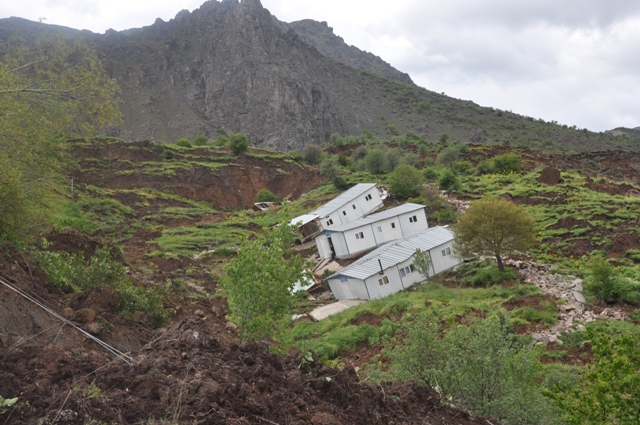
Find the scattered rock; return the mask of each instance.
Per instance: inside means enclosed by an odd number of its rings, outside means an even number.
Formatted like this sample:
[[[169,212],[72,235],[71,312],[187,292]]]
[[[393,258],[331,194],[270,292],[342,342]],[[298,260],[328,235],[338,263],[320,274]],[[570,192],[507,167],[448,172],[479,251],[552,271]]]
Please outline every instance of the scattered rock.
[[[585,302],[585,299],[581,292],[575,291],[572,292],[572,293],[576,301],[582,304],[586,303]]]
[[[229,308],[228,303],[226,298],[219,297],[215,297],[212,301],[212,305],[211,309],[214,315],[219,318],[224,318],[229,312]]]
[[[237,328],[238,328],[236,324],[232,322],[227,322],[225,325],[226,328],[232,330],[237,330]]]
[[[95,336],[99,335],[102,331],[103,329],[102,325],[98,322],[92,322],[84,326],[84,330]]]
[[[68,319],[71,319],[73,316],[75,312],[71,307],[65,307],[62,311],[62,316]]]
[[[201,310],[196,310],[194,313],[196,316],[201,317],[201,318],[205,316],[205,313]]]

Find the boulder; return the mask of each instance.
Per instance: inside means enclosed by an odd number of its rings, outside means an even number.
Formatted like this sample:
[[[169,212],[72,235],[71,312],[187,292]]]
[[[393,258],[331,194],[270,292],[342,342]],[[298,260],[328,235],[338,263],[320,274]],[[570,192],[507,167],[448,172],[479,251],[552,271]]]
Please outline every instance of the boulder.
[[[83,308],[73,313],[71,320],[72,320],[78,323],[84,324],[89,323],[94,321],[96,317],[96,313],[95,310],[88,308]]]

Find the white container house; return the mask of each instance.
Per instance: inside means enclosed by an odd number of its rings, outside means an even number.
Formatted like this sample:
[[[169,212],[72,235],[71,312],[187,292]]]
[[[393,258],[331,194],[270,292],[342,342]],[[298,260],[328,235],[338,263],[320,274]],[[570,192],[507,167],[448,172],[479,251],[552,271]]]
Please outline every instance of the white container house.
[[[291,220],[291,225],[298,226],[301,236],[302,243],[311,239],[324,229],[329,228],[353,221],[363,217],[377,210],[383,206],[383,202],[378,189],[375,183],[362,183],[356,185],[317,209],[309,213]]]
[[[446,228],[437,226],[401,239],[387,243],[331,276],[327,280],[335,298],[340,300],[351,299],[375,299],[384,297],[407,288],[428,278],[420,274],[413,265],[413,259],[416,249],[420,249],[429,253],[432,262],[429,277],[459,265],[463,260],[453,253],[453,232]]]
[[[419,204],[407,203],[394,208],[365,217],[337,226],[326,229],[315,238],[316,243],[320,257],[344,259],[356,257],[360,254],[390,241],[394,240],[420,232],[428,228],[428,224],[424,206]]]

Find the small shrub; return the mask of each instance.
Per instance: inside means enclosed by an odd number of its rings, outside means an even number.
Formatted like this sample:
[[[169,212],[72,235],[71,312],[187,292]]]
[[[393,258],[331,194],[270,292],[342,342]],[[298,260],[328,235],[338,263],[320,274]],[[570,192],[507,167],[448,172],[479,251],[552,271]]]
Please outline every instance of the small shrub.
[[[367,156],[368,152],[367,148],[364,146],[360,146],[354,150],[351,156],[353,160],[353,161],[357,161],[362,160]]]
[[[279,197],[268,189],[264,188],[263,188],[258,191],[257,196],[257,202],[278,202],[280,201]]]
[[[521,170],[519,157],[514,153],[510,153],[498,156],[493,158],[493,163],[494,173],[499,174],[519,173]]]
[[[296,150],[293,150],[288,152],[288,153],[291,157],[291,158],[298,162],[300,162],[304,160],[304,158],[301,153],[300,151]]]
[[[207,136],[203,135],[196,135],[193,140],[193,144],[196,146],[204,146],[208,144],[209,140]]]
[[[516,280],[517,275],[514,269],[506,268],[502,273],[495,264],[491,264],[477,270],[475,274],[461,279],[464,284],[476,287],[484,287],[501,283]]]
[[[171,160],[175,158],[175,155],[173,151],[171,150],[163,150],[161,154],[160,153],[160,158],[164,160]]]
[[[393,171],[398,165],[400,163],[401,155],[396,149],[390,149],[386,154],[388,166],[388,171]]]
[[[378,148],[370,150],[364,159],[367,171],[373,174],[383,174],[389,167],[388,159],[386,155]]]
[[[480,175],[493,174],[494,170],[493,162],[489,160],[483,160],[478,163],[478,164],[476,168],[476,174]]]
[[[420,191],[420,186],[422,183],[423,177],[419,171],[414,167],[408,164],[404,164],[399,166],[393,171],[389,177],[389,188],[390,192],[401,198],[406,198],[418,196]]]
[[[231,133],[229,137],[229,147],[233,154],[237,155],[248,150],[249,141],[246,135],[242,133]]]
[[[226,136],[222,135],[219,135],[216,139],[214,143],[214,146],[218,147],[222,147],[228,145],[229,141],[229,140]]]
[[[587,279],[586,286],[596,297],[606,302],[612,302],[620,299],[624,294],[624,289],[620,281],[616,269],[607,261],[601,257],[595,257],[589,265],[589,270],[590,274]]]
[[[467,161],[457,161],[459,162],[454,162],[452,165],[452,169],[457,173],[462,174],[466,174],[473,168],[471,163]]]
[[[460,180],[453,171],[449,170],[445,170],[440,177],[438,184],[440,189],[448,192],[446,193],[450,193],[457,190],[460,190],[461,186]]]
[[[304,159],[307,163],[312,164],[318,164],[322,157],[322,150],[318,145],[308,144],[303,148],[302,153]]]
[[[182,139],[178,139],[175,143],[175,145],[186,148],[192,148],[191,142],[188,139],[184,138],[180,138]]]
[[[410,165],[416,168],[418,168],[419,164],[419,157],[417,154],[413,153],[409,153],[405,155],[400,159],[400,165],[404,165],[405,164]]]
[[[428,167],[424,169],[423,174],[425,180],[433,180],[438,179],[440,178],[440,174],[437,168],[433,167]]]
[[[437,162],[442,165],[449,166],[453,164],[457,159],[461,153],[454,147],[449,147],[440,152],[437,158]]]

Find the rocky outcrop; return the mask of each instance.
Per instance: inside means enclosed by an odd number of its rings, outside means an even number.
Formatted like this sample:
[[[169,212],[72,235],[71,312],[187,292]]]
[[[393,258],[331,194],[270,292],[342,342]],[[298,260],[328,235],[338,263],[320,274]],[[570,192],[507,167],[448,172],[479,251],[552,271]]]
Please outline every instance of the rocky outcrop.
[[[628,319],[624,312],[615,308],[607,308],[598,314],[585,304],[585,299],[583,295],[583,285],[582,280],[573,276],[552,273],[553,267],[531,262],[515,260],[507,260],[504,264],[515,268],[523,278],[525,283],[536,285],[546,294],[558,299],[558,323],[550,329],[532,334],[532,343],[551,343],[562,344],[562,334],[585,329],[584,324],[596,320],[605,319],[622,321]]]
[[[320,53],[337,60],[351,67],[393,78],[408,84],[414,84],[409,75],[396,69],[379,57],[371,53],[361,50],[355,46],[349,45],[344,42],[343,38],[335,34],[327,22],[320,22],[309,19],[288,23],[288,27],[294,30],[299,37],[308,44],[316,48]]]

